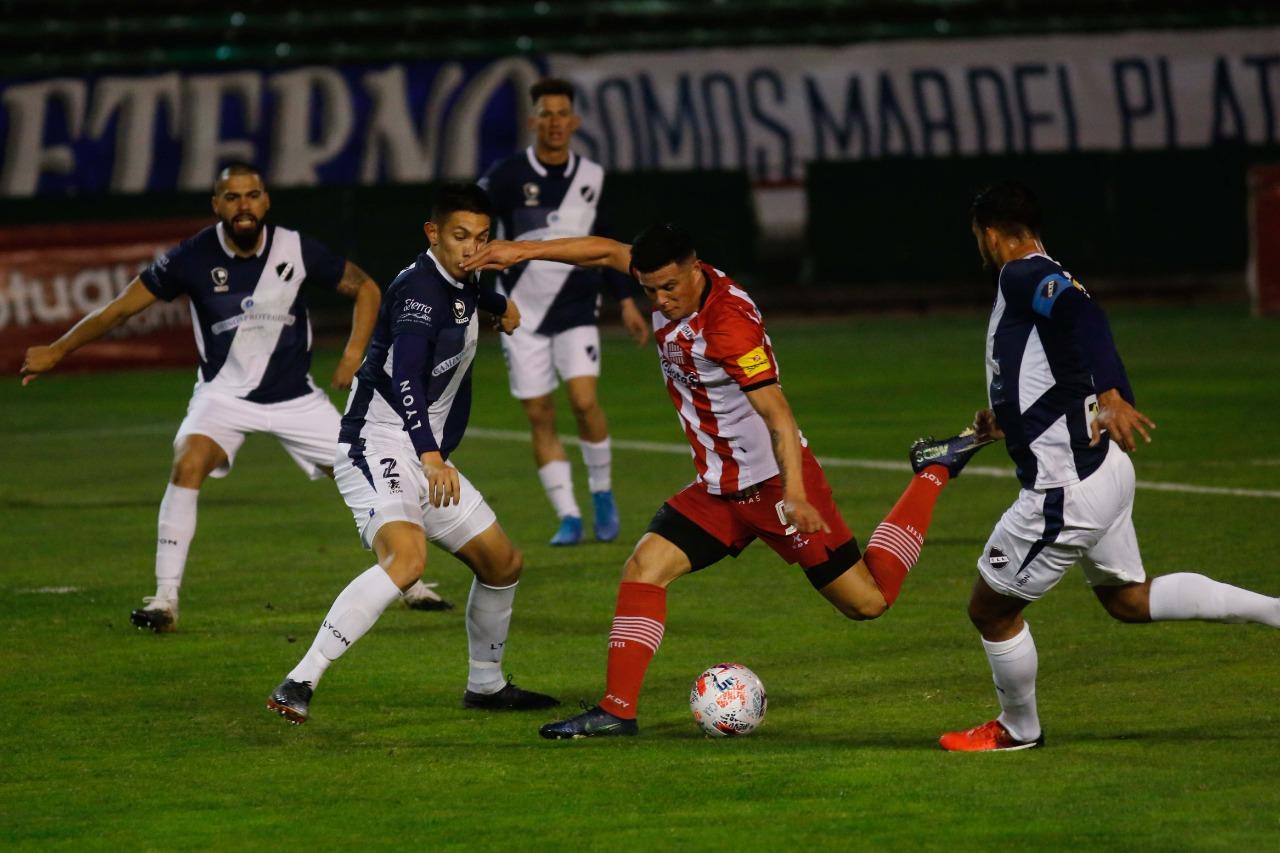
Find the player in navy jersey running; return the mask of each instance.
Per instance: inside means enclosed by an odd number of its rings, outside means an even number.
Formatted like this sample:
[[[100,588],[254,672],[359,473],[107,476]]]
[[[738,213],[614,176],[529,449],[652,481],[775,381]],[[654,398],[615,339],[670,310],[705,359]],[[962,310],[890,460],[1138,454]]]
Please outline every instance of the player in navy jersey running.
[[[502,658],[523,561],[482,496],[448,460],[463,438],[470,411],[472,366],[478,338],[477,306],[498,317],[501,330],[509,335],[521,323],[518,308],[498,293],[483,292],[461,264],[487,242],[492,211],[485,193],[476,185],[452,184],[439,188],[425,230],[431,247],[394,279],[380,308],[369,351],[357,375],[342,421],[334,476],[365,547],[374,550],[379,563],[358,576],[338,595],[305,656],[270,696],[267,706],[297,725],[307,720],[312,692],[329,665],[370,629],[387,606],[422,577],[428,540],[461,559],[475,574],[466,610],[469,668],[464,707],[487,710],[545,709],[560,704],[553,697],[521,689],[502,677]]]
[[[583,539],[581,512],[575,499],[571,467],[557,432],[553,392],[563,378],[575,420],[592,499],[594,536],[600,541],[613,541],[621,529],[611,482],[611,449],[606,417],[596,397],[602,359],[598,323],[602,286],[607,286],[619,301],[623,324],[639,346],[648,338],[648,324],[633,300],[634,285],[629,277],[613,271],[534,261],[505,270],[498,278],[504,293],[519,306],[524,324],[502,342],[512,396],[520,400],[531,427],[533,450],[539,478],[560,522],[551,545],[573,545]],[[511,241],[608,234],[601,212],[605,174],[600,165],[572,151],[569,145],[581,119],[574,111],[572,84],[560,79],[544,79],[531,87],[535,141],[528,148],[494,164],[479,181],[495,204],[499,236]]]
[[[271,201],[258,171],[245,163],[224,167],[215,182],[211,208],[219,221],[164,254],[135,278],[116,299],[87,316],[52,345],[29,348],[22,369],[24,384],[51,370],[66,356],[117,327],[158,300],[170,301],[185,293],[190,299],[199,364],[197,383],[186,415],[175,437],[172,475],[159,509],[155,595],[130,615],[133,625],[160,633],[176,629],[179,593],[196,524],[198,492],[207,477],[226,477],[247,434],[260,431],[275,435],[298,465],[313,479],[330,475],[339,415],[325,393],[310,379],[311,325],[302,286],[332,288],[355,302],[351,333],[332,379],[333,388],[349,388],[368,341],[380,300],[379,288],[358,266],[332,254],[321,243],[292,230],[265,224]],[[416,604],[448,606],[425,584],[415,592]]]
[[[918,560],[937,499],[948,480],[956,476],[981,445],[965,434],[944,442],[922,441],[913,448],[915,475],[897,503],[870,536],[864,553],[840,514],[823,471],[798,426],[781,387],[780,368],[760,312],[745,290],[720,270],[698,259],[690,234],[674,225],[655,225],[642,232],[631,246],[599,237],[492,243],[466,263],[468,269],[500,268],[534,259],[610,268],[635,275],[655,306],[651,316],[664,382],[691,448],[698,478],[661,506],[624,567],[608,644],[606,691],[599,704],[572,718],[544,725],[539,732],[545,738],[564,739],[637,734],[636,710],[644,675],[665,634],[667,587],[682,576],[736,555],[758,538],[791,564],[799,564],[811,585],[846,617],[858,620],[876,619],[893,605],[912,566]]]
[[[988,329],[986,363],[990,408],[978,413],[975,425],[978,441],[1004,439],[1023,490],[996,525],[979,559],[968,614],[979,631],[993,672],[1001,713],[997,719],[971,729],[943,734],[939,745],[950,751],[1026,750],[1045,743],[1036,705],[1037,650],[1021,611],[1052,588],[1076,561],[1082,564],[1085,579],[1106,611],[1118,621],[1137,623],[1168,620],[1255,622],[1280,628],[1280,601],[1190,572],[1146,578],[1132,519],[1136,473],[1125,451],[1136,450],[1135,433],[1149,443],[1154,424],[1134,407],[1135,399],[1104,313],[1079,282],[1047,254],[1040,238],[1041,210],[1033,193],[1021,184],[1006,181],[979,194],[971,207],[972,228],[984,266],[997,274],[997,293]]]

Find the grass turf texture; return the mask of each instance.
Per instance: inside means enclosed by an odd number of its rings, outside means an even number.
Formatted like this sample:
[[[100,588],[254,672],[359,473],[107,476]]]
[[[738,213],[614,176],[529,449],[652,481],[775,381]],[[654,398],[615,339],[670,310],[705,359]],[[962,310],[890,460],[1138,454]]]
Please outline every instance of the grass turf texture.
[[[266,695],[302,654],[337,591],[371,562],[333,485],[307,481],[270,437],[250,437],[231,476],[203,489],[178,634],[154,637],[131,628],[126,615],[152,587],[153,526],[192,372],[50,376],[25,389],[12,380],[0,387],[0,533],[6,561],[0,585],[0,843],[21,847],[321,847],[397,845],[548,848],[925,846],[1266,847],[1278,837],[1279,636],[1264,627],[1190,623],[1127,627],[1110,621],[1074,572],[1029,614],[1040,652],[1039,700],[1049,748],[1010,755],[947,755],[934,745],[941,730],[982,723],[997,711],[988,666],[964,612],[976,558],[991,526],[1016,493],[1015,481],[965,476],[943,493],[923,556],[895,609],[877,623],[846,622],[763,545],[672,587],[667,635],[642,695],[639,739],[552,744],[535,735],[551,714],[496,715],[461,710],[467,660],[462,611],[418,614],[396,605],[325,677],[307,725],[294,729],[264,710]],[[1248,319],[1240,307],[1176,308],[1115,309],[1112,320],[1143,408],[1161,427],[1135,459],[1141,479],[1275,489],[1280,443],[1279,325]],[[620,566],[657,505],[691,478],[692,463],[675,455],[615,451],[615,487],[625,520],[621,541],[560,550],[544,545],[554,526],[525,444],[472,437],[455,457],[527,556],[505,663],[521,684],[561,696],[568,711],[602,692],[605,643]],[[957,430],[982,401],[983,315],[775,322],[772,330],[791,404],[818,455],[899,459],[916,434]],[[1140,491],[1135,514],[1148,572],[1193,570],[1276,595],[1277,500]],[[616,438],[681,442],[651,351],[608,338],[602,395]],[[749,664],[770,689],[765,726],[745,740],[703,740],[687,713],[687,689],[699,670],[723,659]],[[906,484],[905,473],[831,468],[827,471],[846,518],[863,542]],[[492,335],[477,358],[474,426],[522,430]],[[433,549],[426,575],[461,606],[470,577],[454,559]],[[315,375],[326,381],[334,360],[321,354]],[[571,447],[585,510],[585,475]],[[992,448],[981,464],[1006,461]]]

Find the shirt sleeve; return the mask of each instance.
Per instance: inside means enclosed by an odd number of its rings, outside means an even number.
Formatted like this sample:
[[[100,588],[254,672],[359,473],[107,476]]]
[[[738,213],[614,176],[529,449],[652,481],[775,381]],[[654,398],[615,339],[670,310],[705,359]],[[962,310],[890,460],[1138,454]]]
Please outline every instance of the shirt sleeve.
[[[492,288],[477,285],[477,306],[483,310],[500,318],[507,310],[507,298]]]
[[[602,278],[606,288],[618,302],[628,298],[637,298],[643,294],[640,287],[632,276],[607,267],[601,269]],[[606,205],[606,196],[604,192],[604,184],[602,181],[600,193],[597,203],[597,214],[590,235],[617,239],[610,206]]]
[[[757,312],[746,305],[733,305],[717,313],[703,331],[707,343],[705,355],[721,366],[743,390],[751,390],[778,382],[777,367],[767,341],[763,323]]]
[[[159,299],[168,302],[187,292],[182,280],[181,270],[189,250],[188,244],[184,242],[170,249],[158,257],[139,274],[139,278],[147,289]]]
[[[1078,282],[1061,273],[1055,273],[1047,276],[1039,282],[1031,298],[1031,310],[1067,331],[1078,347],[1092,376],[1095,390],[1099,393],[1115,389],[1132,405],[1135,401],[1125,368],[1117,348],[1105,313]]]
[[[300,235],[301,249],[309,283],[335,290],[344,275],[346,264],[345,258],[334,254],[322,243],[305,235]]]
[[[390,402],[400,416],[417,454],[438,451],[438,444],[431,430],[428,415],[427,378],[434,356],[439,318],[433,315],[442,312],[426,292],[427,288],[407,286],[395,297],[390,309],[392,337],[392,392]]]

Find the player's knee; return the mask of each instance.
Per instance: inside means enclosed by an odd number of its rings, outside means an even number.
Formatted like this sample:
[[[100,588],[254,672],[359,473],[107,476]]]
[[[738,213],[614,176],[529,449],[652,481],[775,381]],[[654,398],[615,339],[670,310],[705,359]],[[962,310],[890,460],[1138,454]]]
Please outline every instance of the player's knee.
[[[869,621],[881,617],[888,609],[888,604],[881,598],[877,600],[869,599],[835,603],[837,608],[848,619],[856,621]]]
[[[968,615],[971,622],[976,629],[985,636],[992,635],[999,632],[1006,627],[1011,618],[1017,618],[1003,615],[992,614],[978,602],[971,600],[968,607]]]
[[[509,586],[519,581],[523,569],[524,561],[522,552],[512,546],[505,559],[499,560],[489,574],[490,579],[483,582],[493,586]]]
[[[548,396],[523,401],[526,415],[530,424],[535,430],[548,429],[554,431],[555,423],[555,411],[552,399]]]
[[[1101,588],[1097,590],[1099,599],[1110,616],[1120,622],[1134,624],[1151,622],[1147,585],[1108,590],[1105,594]]]
[[[175,485],[185,488],[199,488],[202,484],[207,475],[205,462],[188,454],[175,459],[171,474],[171,482]]]
[[[633,553],[628,559],[624,565],[622,581],[632,583],[641,583],[667,587],[674,578],[662,563],[646,558],[643,554]]]

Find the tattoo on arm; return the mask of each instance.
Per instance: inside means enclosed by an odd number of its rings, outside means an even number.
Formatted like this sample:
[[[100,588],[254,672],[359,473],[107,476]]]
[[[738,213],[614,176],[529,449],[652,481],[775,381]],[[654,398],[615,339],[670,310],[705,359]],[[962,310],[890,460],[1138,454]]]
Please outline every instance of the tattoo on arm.
[[[769,432],[774,456],[778,465],[781,480],[785,486],[789,478],[786,466],[785,457],[782,446],[782,434],[778,429],[771,428]]]
[[[345,266],[343,275],[337,287],[339,293],[351,299],[355,299],[368,276],[360,267],[348,260]]]

